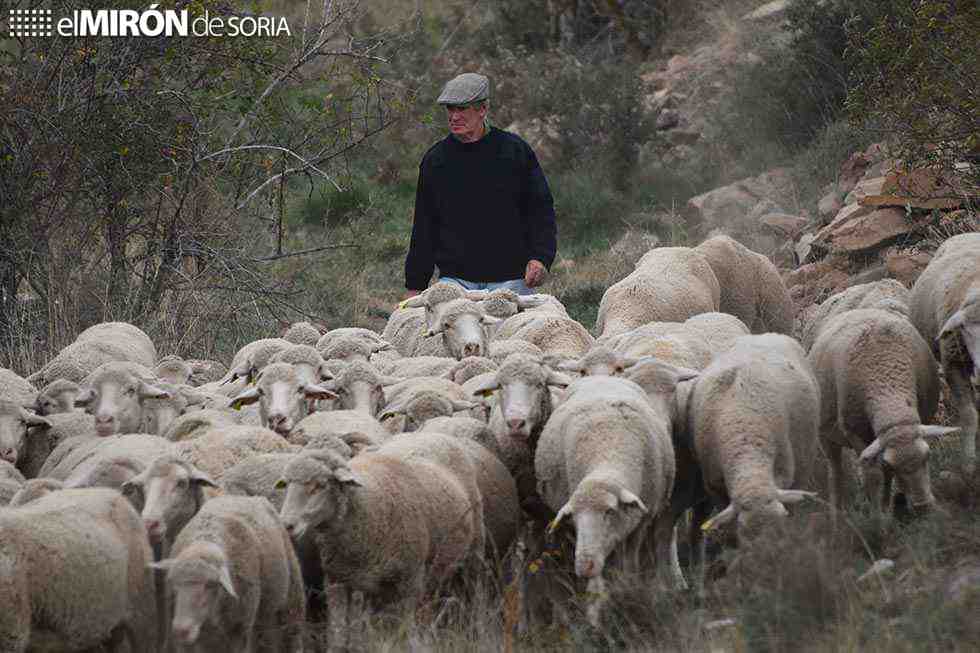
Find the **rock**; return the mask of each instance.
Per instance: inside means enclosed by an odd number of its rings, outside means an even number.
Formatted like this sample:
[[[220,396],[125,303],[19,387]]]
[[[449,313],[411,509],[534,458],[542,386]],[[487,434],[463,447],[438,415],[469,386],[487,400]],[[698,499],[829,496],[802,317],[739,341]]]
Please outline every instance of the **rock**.
[[[682,72],[690,66],[690,59],[683,55],[678,54],[671,57],[667,63],[667,73],[673,76]]]
[[[817,233],[814,244],[830,250],[839,250],[853,252],[870,249],[883,244],[895,237],[912,231],[923,220],[909,219],[903,209],[888,207],[870,211],[868,206],[858,205],[856,210],[846,206],[832,222]]]
[[[666,88],[662,88],[649,95],[645,96],[644,101],[645,108],[651,113],[655,113],[667,108],[669,104],[673,104],[670,89]]]
[[[846,267],[846,261],[835,257],[802,266],[786,275],[785,280],[786,287],[803,286],[819,294],[830,290],[835,291],[847,288],[849,277]]]
[[[885,176],[878,176],[861,180],[852,190],[848,192],[844,199],[845,208],[850,205],[857,204],[859,200],[869,195],[881,194],[884,188]]]
[[[753,11],[748,13],[743,16],[743,20],[754,20],[777,19],[781,18],[785,12],[788,4],[788,0],[774,0],[759,7]]]
[[[794,246],[796,257],[798,264],[803,264],[809,262],[808,260],[812,248],[812,244],[815,239],[815,234],[811,233],[804,233]]]
[[[868,184],[863,190],[863,196],[856,198],[861,205],[882,207],[893,206],[924,209],[949,209],[962,207],[965,197],[971,196],[967,189],[942,171],[932,168],[922,168],[910,171],[896,170],[876,179],[875,184]]]
[[[861,271],[848,279],[848,287],[874,282],[888,278],[888,273],[887,268],[883,265],[878,265]]]
[[[833,190],[825,195],[818,203],[818,213],[822,219],[829,219],[837,214],[842,209],[844,205],[841,199],[841,192],[837,190]]]
[[[873,161],[872,157],[862,152],[858,152],[853,154],[842,164],[839,177],[837,184],[837,191],[843,195],[847,194],[866,176],[867,172]]]
[[[680,121],[680,115],[678,111],[671,109],[664,109],[658,114],[656,121],[656,128],[659,130],[667,130],[677,126]]]
[[[746,216],[759,201],[757,197],[737,184],[717,188],[692,198],[687,202],[687,209],[690,214],[697,217],[697,221],[711,227],[719,226],[737,215]]]
[[[701,139],[701,133],[695,130],[675,129],[671,129],[667,135],[667,141],[673,146],[688,145],[692,145]]]
[[[769,227],[776,232],[789,238],[795,240],[807,225],[807,219],[800,216],[796,216],[784,213],[773,212],[764,214],[759,220],[761,224]]]
[[[912,249],[901,249],[897,247],[891,247],[884,252],[883,259],[887,270],[890,277],[897,280],[906,286],[911,287],[930,262],[932,255],[928,252]]]
[[[782,269],[794,269],[798,264],[793,242],[787,241],[777,248],[770,258],[776,267]]]

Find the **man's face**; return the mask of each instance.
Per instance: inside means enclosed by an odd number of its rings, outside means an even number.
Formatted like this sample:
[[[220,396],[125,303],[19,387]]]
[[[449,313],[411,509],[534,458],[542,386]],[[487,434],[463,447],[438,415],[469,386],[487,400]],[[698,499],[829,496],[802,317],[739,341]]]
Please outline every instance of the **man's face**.
[[[446,105],[448,122],[451,133],[459,137],[474,137],[480,133],[483,127],[484,119],[487,113],[486,105]]]

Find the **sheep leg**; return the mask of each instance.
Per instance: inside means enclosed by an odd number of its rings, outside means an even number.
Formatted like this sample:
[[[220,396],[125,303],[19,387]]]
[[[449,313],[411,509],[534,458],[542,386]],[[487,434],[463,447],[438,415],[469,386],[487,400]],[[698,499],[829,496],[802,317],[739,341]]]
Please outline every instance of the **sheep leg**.
[[[676,589],[687,589],[687,585],[676,559],[676,531],[674,527],[674,520],[670,511],[664,511],[653,520],[653,534],[656,556],[656,566],[658,570],[658,574],[668,587]]]
[[[842,462],[842,447],[828,440],[824,440],[824,447],[828,463],[828,488],[831,510],[831,523],[836,531],[838,511],[842,509],[842,504],[844,496],[844,482]]]
[[[977,398],[970,377],[961,366],[947,366],[946,380],[949,386],[951,402],[957,418],[956,423],[961,427],[960,441],[961,445],[962,467],[965,480],[970,480],[976,469],[978,429],[978,421]]]

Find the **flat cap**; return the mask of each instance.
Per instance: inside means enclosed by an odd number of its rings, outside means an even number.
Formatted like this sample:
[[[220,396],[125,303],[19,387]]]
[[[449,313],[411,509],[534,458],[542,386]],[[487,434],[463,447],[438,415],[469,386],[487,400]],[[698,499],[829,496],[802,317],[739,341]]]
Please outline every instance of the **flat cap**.
[[[485,76],[475,73],[464,73],[447,82],[436,103],[446,105],[457,105],[468,104],[487,99],[490,93],[489,79]]]

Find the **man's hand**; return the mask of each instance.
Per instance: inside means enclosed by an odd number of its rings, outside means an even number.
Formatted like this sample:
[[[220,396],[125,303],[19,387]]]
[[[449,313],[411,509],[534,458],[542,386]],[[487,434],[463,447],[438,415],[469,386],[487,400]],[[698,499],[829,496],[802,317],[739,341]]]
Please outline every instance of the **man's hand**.
[[[546,268],[540,261],[533,259],[527,263],[524,278],[524,283],[530,288],[538,287],[544,280],[546,273]]]

